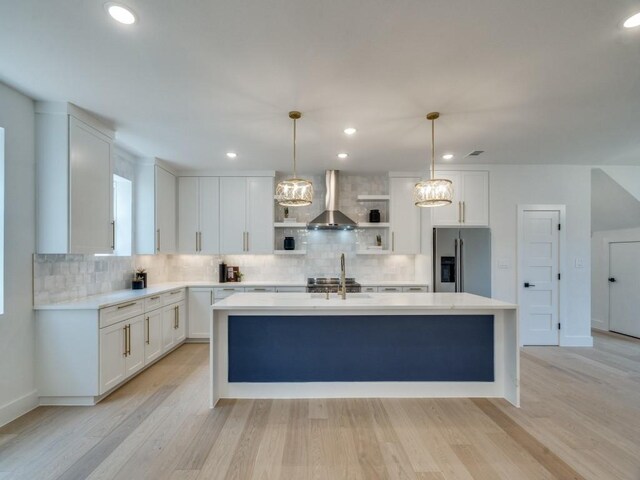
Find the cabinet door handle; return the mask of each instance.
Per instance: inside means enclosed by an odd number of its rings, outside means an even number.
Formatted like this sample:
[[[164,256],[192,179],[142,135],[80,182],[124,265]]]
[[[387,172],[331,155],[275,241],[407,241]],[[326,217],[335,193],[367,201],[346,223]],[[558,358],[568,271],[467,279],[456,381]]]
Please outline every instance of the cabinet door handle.
[[[199,251],[202,252],[202,232],[198,232],[199,244]]]
[[[198,233],[196,230],[195,235],[195,251],[198,252],[199,250],[199,242]]]
[[[130,307],[136,305],[137,302],[132,302],[123,305],[119,305],[117,308],[118,310]]]
[[[246,236],[247,240],[246,245],[247,243],[246,251],[249,252],[250,250],[249,233],[250,232],[246,232]]]
[[[127,325],[127,355],[130,356],[131,354],[131,324]]]
[[[458,222],[461,223],[462,223],[462,203],[460,200],[458,203]]]
[[[174,329],[177,329],[178,327],[178,308],[177,304],[174,308]]]
[[[466,203],[464,200],[462,203],[462,222],[465,223],[466,221]]]
[[[177,319],[176,324],[176,328],[177,330],[180,326],[180,309],[178,304],[176,307],[176,313]]]
[[[156,249],[159,253],[160,249],[160,229],[157,229],[156,235],[157,237],[157,242]]]
[[[395,232],[393,232],[391,233],[392,239],[392,243],[391,250],[392,252],[395,251]]]
[[[116,236],[115,227],[115,220],[113,220],[112,222],[111,220],[112,234],[112,240],[111,249],[114,250],[115,250],[115,234]]]
[[[214,304],[213,291],[212,289],[210,292],[210,304],[212,305]]]
[[[146,322],[146,343],[147,345],[150,344],[150,318],[148,317],[147,316],[145,320]]]
[[[124,326],[123,329],[123,333],[124,347],[123,356],[126,357],[127,357],[127,326]]]

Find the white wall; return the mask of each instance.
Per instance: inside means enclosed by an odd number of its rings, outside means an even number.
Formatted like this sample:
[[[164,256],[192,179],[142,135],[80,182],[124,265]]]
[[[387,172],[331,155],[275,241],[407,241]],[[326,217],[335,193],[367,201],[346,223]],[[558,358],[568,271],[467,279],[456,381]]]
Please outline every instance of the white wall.
[[[0,127],[5,128],[5,258],[4,285],[5,311],[0,317],[0,426],[34,407],[37,401],[34,368],[34,314],[32,308],[32,255],[35,249],[35,165],[34,142],[35,118],[33,100],[0,83]]]
[[[640,241],[640,227],[635,229],[615,230],[594,232],[592,236],[592,274],[591,278],[592,288],[592,327],[596,329],[609,331],[609,286],[608,282],[609,272],[609,243],[619,241]]]
[[[518,204],[566,204],[567,222],[563,227],[566,237],[566,258],[560,260],[562,277],[560,288],[561,314],[562,327],[560,345],[592,345],[590,329],[591,322],[590,229],[591,168],[587,166],[547,166],[490,166],[490,221],[492,230],[493,294],[497,298],[516,303],[518,298],[516,241],[517,237],[517,214],[516,209]],[[507,259],[510,267],[506,269],[497,268],[500,259]],[[576,259],[582,260],[583,268],[576,268]]]

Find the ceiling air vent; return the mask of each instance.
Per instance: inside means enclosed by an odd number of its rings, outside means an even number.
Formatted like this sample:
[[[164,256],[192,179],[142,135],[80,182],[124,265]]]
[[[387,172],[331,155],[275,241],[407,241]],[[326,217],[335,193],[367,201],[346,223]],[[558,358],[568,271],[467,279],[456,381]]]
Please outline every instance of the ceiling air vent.
[[[471,152],[465,157],[476,157],[481,155],[481,154],[485,152],[481,150],[475,150]]]

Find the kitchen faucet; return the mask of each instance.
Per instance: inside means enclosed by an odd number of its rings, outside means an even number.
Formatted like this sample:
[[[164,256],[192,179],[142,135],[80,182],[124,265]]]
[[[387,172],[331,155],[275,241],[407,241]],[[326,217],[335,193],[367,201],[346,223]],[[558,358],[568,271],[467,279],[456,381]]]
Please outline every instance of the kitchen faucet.
[[[346,254],[342,253],[340,263],[341,261],[341,274],[339,291],[338,292],[342,299],[346,301],[346,278],[345,259],[345,255]]]

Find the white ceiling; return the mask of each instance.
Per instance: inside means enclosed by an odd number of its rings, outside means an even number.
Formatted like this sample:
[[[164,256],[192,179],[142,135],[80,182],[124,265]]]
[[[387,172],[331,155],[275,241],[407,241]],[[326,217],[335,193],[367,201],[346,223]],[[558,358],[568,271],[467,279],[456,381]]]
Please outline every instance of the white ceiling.
[[[443,113],[436,125],[437,150],[457,155],[451,163],[640,164],[640,31],[622,31],[619,23],[640,7],[636,0],[217,0],[123,0],[139,14],[139,23],[133,26],[118,25],[105,14],[102,0],[0,0],[0,79],[35,98],[71,102],[116,122],[119,142],[141,155],[159,157],[187,168],[290,169],[291,124],[286,112],[298,108],[305,115],[299,122],[300,171],[319,171],[329,167],[355,171],[418,170],[426,163],[429,149],[429,126],[423,115],[435,109]],[[487,151],[477,160],[461,158],[474,149]],[[354,137],[346,137],[341,131],[350,124],[359,129]],[[224,157],[229,150],[239,152],[235,161]],[[337,160],[337,152],[348,151],[350,159]]]

